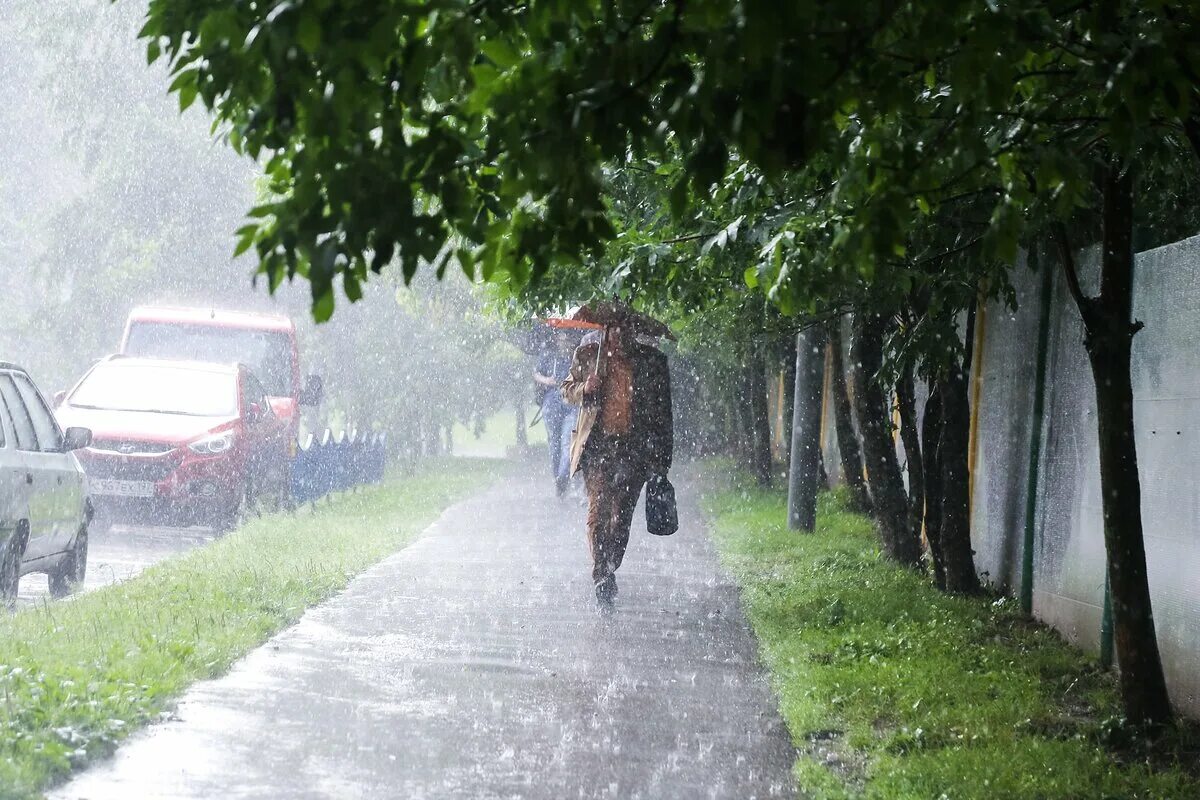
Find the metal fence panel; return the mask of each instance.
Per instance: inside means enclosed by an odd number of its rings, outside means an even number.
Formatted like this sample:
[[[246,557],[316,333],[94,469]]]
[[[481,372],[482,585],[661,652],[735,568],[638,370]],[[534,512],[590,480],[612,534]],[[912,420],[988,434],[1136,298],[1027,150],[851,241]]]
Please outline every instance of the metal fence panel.
[[[319,438],[307,435],[298,444],[292,467],[292,495],[297,503],[313,502],[333,492],[350,490],[360,485],[382,481],[386,467],[386,435],[382,433],[373,435],[355,430],[335,434],[326,429]]]

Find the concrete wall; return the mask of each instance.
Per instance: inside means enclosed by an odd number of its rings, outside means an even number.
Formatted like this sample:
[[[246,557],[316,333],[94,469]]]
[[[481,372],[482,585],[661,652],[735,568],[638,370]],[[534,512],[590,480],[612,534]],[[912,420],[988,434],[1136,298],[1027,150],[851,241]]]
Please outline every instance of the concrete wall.
[[[1099,652],[1105,591],[1105,552],[1103,540],[1094,387],[1084,347],[1082,325],[1057,268],[1048,284],[1042,275],[1020,264],[1013,274],[1018,308],[994,302],[977,317],[972,399],[973,439],[971,518],[977,568],[986,582],[1014,596],[1021,588],[1033,431],[1039,321],[1046,305],[1046,375],[1040,451],[1032,517],[1032,593],[1034,614],[1086,651]],[[1143,495],[1143,512],[1152,596],[1161,650],[1173,701],[1184,712],[1200,719],[1200,240],[1199,236],[1137,255],[1134,315],[1146,325],[1134,340],[1133,365],[1136,434]],[[1081,254],[1079,263],[1084,291],[1094,291],[1098,266],[1096,251]],[[827,466],[838,463],[831,414],[822,434]]]
[[[1200,717],[1200,424],[1200,236],[1137,255],[1134,315],[1147,326],[1135,339],[1133,355],[1135,426],[1142,483],[1144,523],[1153,603],[1162,654],[1174,703]],[[1044,415],[1033,519],[1033,611],[1087,651],[1098,651],[1105,593],[1105,556],[1099,476],[1094,386],[1083,343],[1082,324],[1057,270],[1050,285]],[[973,465],[972,532],[979,570],[989,582],[1013,594],[1019,590],[1025,524],[1040,312],[1044,279],[1028,270],[1017,270],[1015,282],[1020,306],[1014,311],[993,303],[978,331],[982,357],[976,377],[980,382],[975,413],[978,436]],[[1098,267],[1096,252],[1089,252],[1079,260],[1085,290],[1093,290]]]

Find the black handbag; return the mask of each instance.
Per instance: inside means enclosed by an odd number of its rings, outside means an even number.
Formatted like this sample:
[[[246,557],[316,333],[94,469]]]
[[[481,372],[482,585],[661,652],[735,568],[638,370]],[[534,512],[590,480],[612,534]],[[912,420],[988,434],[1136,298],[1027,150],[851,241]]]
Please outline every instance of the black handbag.
[[[645,506],[647,529],[650,534],[661,536],[671,535],[678,530],[678,514],[674,489],[666,475],[655,475],[648,480],[646,486],[646,501]]]

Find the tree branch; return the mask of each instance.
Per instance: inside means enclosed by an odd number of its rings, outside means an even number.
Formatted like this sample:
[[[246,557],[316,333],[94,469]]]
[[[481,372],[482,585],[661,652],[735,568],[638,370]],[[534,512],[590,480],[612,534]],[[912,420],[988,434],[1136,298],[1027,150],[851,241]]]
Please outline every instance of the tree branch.
[[[978,245],[983,241],[984,236],[980,236],[969,240],[966,243],[946,251],[914,261],[913,266],[920,266],[929,263],[938,261],[963,252],[972,248]]]
[[[1014,82],[1019,83],[1025,80],[1037,77],[1059,77],[1072,76],[1077,74],[1078,70],[1066,68],[1047,68],[1026,71],[1015,76]]]
[[[672,0],[673,13],[666,32],[666,39],[655,62],[647,72],[638,78],[634,83],[624,86],[617,95],[595,105],[594,110],[599,111],[623,100],[643,88],[658,74],[672,54],[678,38],[685,0]],[[580,105],[587,105],[587,101],[583,101]]]
[[[1093,301],[1082,293],[1078,277],[1078,273],[1065,225],[1060,221],[1055,221],[1052,225],[1053,238],[1057,248],[1069,291],[1080,312],[1083,313],[1089,310]]]
[[[717,233],[707,232],[706,233],[702,233],[687,235],[660,241],[659,244],[673,244],[684,243],[714,237]]]

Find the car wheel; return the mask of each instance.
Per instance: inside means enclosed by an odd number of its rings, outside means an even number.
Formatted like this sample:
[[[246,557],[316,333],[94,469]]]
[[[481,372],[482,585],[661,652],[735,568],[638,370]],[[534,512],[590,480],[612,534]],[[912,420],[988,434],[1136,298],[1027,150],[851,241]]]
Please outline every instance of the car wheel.
[[[15,609],[19,589],[20,569],[21,560],[24,553],[24,539],[19,528],[9,538],[5,545],[0,551],[0,606],[10,610]]]
[[[295,508],[291,492],[291,476],[290,465],[286,462],[280,462],[271,472],[268,477],[269,489],[269,498],[267,502],[267,510],[274,513],[285,512],[291,512]]]
[[[247,476],[241,507],[243,519],[248,518],[252,515],[260,518],[264,512],[264,499],[262,481],[256,479],[252,476]]]
[[[278,492],[278,510],[290,513],[295,511],[296,505],[292,492],[292,469],[290,460],[285,460],[280,469]]]
[[[72,593],[83,584],[86,574],[89,532],[89,526],[85,523],[81,527],[72,546],[49,574],[49,590],[52,597],[61,598]]]
[[[233,507],[214,509],[211,526],[219,536],[233,531],[245,520],[253,498],[251,484],[248,482],[234,502]]]
[[[114,521],[110,516],[97,514],[87,526],[90,537],[102,538],[110,533],[114,525]]]

